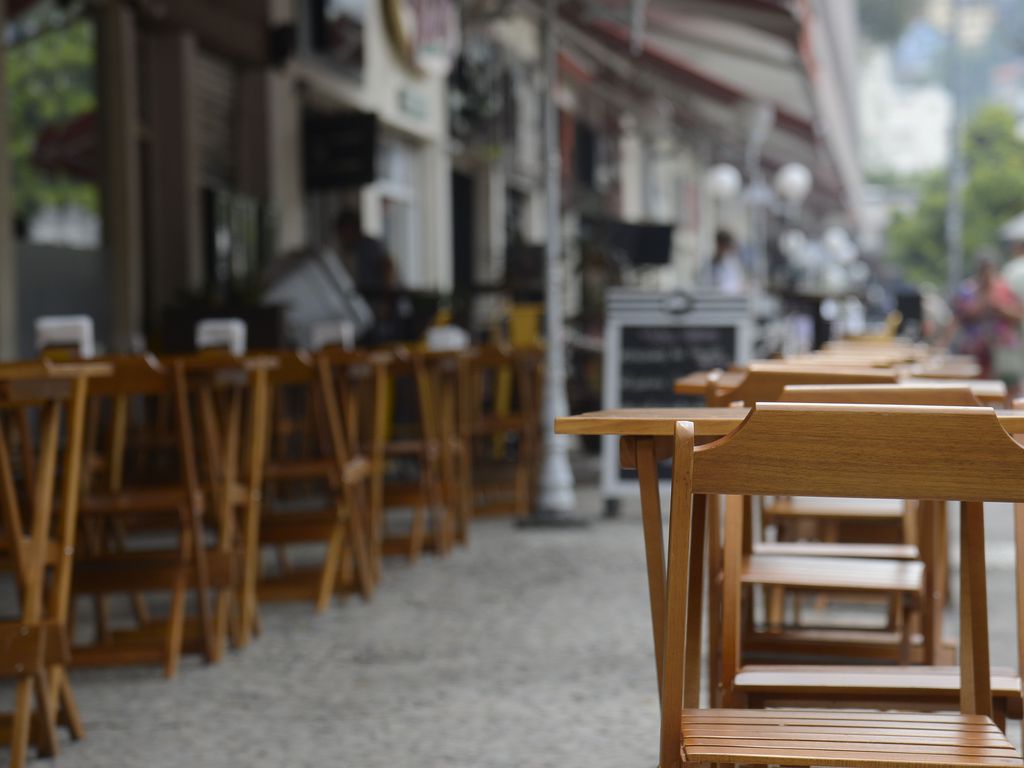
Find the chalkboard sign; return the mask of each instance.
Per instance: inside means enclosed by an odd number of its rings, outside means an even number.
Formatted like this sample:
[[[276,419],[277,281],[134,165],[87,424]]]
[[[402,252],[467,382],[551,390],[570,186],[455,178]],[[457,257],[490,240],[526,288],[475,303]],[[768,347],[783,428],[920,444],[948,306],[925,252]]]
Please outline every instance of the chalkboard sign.
[[[675,379],[693,372],[728,367],[735,359],[736,326],[708,327],[667,326],[663,327],[622,327],[622,348],[620,360],[620,389],[619,400],[621,407],[680,407],[701,405],[703,399],[676,395],[673,390]],[[666,479],[671,478],[671,464],[662,461],[659,465],[659,475]],[[635,471],[620,469],[620,479],[636,477]]]
[[[622,348],[620,360],[620,386],[619,403],[621,407],[650,407],[700,405],[700,399],[678,397],[672,392],[675,379],[693,372],[715,368],[727,368],[735,360],[736,326],[710,327],[671,326],[665,327],[626,327],[622,328]]]
[[[702,399],[678,396],[673,392],[675,380],[690,373],[717,368],[727,369],[734,364],[749,361],[753,332],[748,299],[705,291],[698,294],[680,293],[659,293],[627,288],[613,288],[606,293],[605,340],[602,382],[602,408],[684,407],[702,405]],[[602,439],[601,478],[602,495],[610,509],[619,498],[637,496],[637,486],[633,473],[619,468],[618,438],[607,436]],[[670,472],[669,462],[663,462],[659,467],[662,477],[668,479]]]

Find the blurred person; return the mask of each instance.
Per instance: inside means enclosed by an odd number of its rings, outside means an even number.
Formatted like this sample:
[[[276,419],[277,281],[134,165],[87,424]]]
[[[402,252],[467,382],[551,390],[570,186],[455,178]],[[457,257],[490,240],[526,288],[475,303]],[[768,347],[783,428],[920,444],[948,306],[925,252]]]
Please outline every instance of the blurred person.
[[[920,287],[922,310],[922,325],[921,330],[923,339],[934,346],[949,347],[955,327],[953,312],[948,303],[939,290],[933,283],[923,283]]]
[[[958,325],[953,347],[956,352],[974,355],[983,370],[983,377],[1002,379],[1014,391],[1024,376],[1024,351],[1021,346],[1021,305],[1014,293],[998,272],[996,259],[989,253],[978,256],[975,275],[964,280],[953,297],[953,309]]]
[[[302,249],[271,265],[264,277],[264,301],[284,307],[285,334],[290,343],[305,346],[311,343],[314,327],[328,321],[347,320],[363,340],[376,344],[401,338],[400,315],[393,292],[399,287],[395,268],[383,245],[363,232],[358,212],[345,208],[335,217],[333,237],[330,242]]]
[[[743,294],[746,289],[746,276],[744,266],[735,241],[731,233],[725,230],[719,230],[716,234],[715,249],[711,259],[703,270],[699,283],[704,287],[709,287],[726,294],[735,295]]]
[[[367,235],[363,231],[359,214],[356,210],[347,208],[341,210],[335,220],[335,232],[338,255],[359,291],[371,291],[392,290],[399,287],[398,275],[393,262],[383,245],[380,241]]]

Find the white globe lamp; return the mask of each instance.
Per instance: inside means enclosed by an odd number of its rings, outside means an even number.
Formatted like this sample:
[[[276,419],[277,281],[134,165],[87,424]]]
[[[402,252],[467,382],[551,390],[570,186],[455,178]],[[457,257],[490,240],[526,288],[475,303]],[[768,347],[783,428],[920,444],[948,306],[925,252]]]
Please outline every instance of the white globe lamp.
[[[725,200],[735,198],[741,191],[743,184],[742,176],[739,170],[730,164],[720,163],[711,167],[707,173],[706,180],[707,186],[712,195],[719,200]]]
[[[813,182],[811,171],[804,165],[797,162],[790,162],[779,168],[774,177],[773,184],[776,191],[785,201],[797,207],[805,201],[811,190]]]

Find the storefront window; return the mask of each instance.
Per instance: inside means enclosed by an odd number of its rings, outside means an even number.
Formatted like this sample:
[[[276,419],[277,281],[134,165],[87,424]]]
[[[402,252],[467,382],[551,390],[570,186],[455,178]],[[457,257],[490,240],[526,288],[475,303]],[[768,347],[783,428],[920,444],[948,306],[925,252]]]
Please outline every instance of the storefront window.
[[[95,249],[101,242],[100,195],[97,179],[99,158],[96,83],[96,32],[92,20],[64,9],[60,4],[32,3],[10,20],[4,32],[10,146],[8,152],[12,168],[12,185],[17,239],[33,243]]]

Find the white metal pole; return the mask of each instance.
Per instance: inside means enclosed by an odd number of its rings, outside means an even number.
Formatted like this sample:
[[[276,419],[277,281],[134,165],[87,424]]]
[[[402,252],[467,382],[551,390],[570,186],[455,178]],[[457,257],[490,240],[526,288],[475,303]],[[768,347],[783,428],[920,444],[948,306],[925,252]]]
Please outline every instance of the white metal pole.
[[[949,66],[950,86],[953,98],[953,117],[951,123],[950,156],[948,176],[948,199],[944,225],[948,258],[947,295],[952,296],[963,278],[964,268],[963,234],[964,226],[963,195],[965,170],[963,152],[964,98],[959,26],[961,22],[963,4],[962,0],[951,0],[951,11],[949,37]]]
[[[553,433],[553,424],[556,417],[569,414],[566,385],[567,369],[563,302],[564,294],[564,271],[561,235],[561,162],[554,92],[557,76],[557,0],[546,0],[544,18],[544,60],[546,77],[543,134],[546,171],[546,257],[545,306],[546,346],[544,401],[542,405],[542,426],[544,437],[539,482],[538,509],[533,512],[537,522],[561,520],[574,511],[576,502],[574,479],[569,459],[569,437]]]

